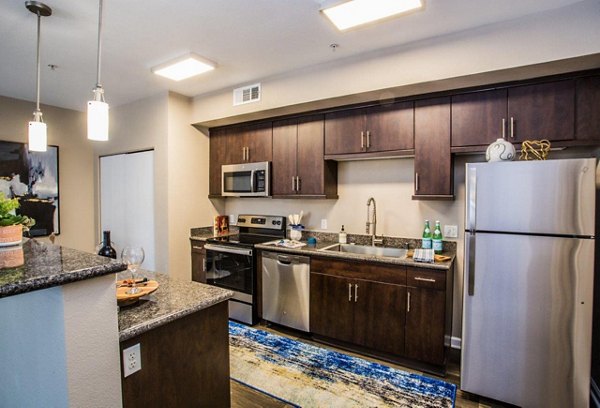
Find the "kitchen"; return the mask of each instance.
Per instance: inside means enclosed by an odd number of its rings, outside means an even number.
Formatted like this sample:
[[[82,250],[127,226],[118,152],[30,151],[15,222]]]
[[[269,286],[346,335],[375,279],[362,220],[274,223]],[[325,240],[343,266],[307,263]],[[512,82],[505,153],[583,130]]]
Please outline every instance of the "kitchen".
[[[156,269],[181,279],[190,279],[189,228],[211,225],[216,214],[285,214],[306,211],[306,229],[338,232],[343,223],[349,233],[363,233],[367,199],[372,196],[378,201],[378,234],[419,238],[424,218],[441,220],[443,225],[464,226],[464,163],[484,160],[483,155],[454,156],[454,202],[413,201],[414,158],[338,162],[338,200],[226,199],[209,199],[209,139],[188,125],[199,123],[215,123],[224,118],[235,118],[239,122],[317,109],[328,106],[305,105],[312,101],[325,101],[331,106],[362,102],[353,98],[335,100],[348,95],[361,94],[362,101],[380,100],[395,96],[429,93],[439,87],[452,88],[443,80],[472,76],[472,86],[486,83],[481,73],[498,71],[496,76],[506,81],[554,72],[547,65],[536,67],[533,75],[517,68],[555,61],[554,70],[570,72],[599,66],[574,57],[597,54],[597,2],[553,2],[548,9],[535,13],[534,2],[528,3],[526,9],[505,14],[500,22],[486,20],[465,31],[442,33],[434,39],[414,39],[414,43],[371,52],[367,58],[344,54],[347,39],[316,17],[312,17],[328,30],[323,43],[325,63],[314,69],[304,68],[285,75],[257,74],[205,94],[206,82],[216,81],[215,76],[199,81],[198,90],[190,94],[185,83],[175,85],[152,78],[148,65],[134,75],[147,75],[147,89],[135,88],[132,97],[111,104],[111,139],[105,144],[92,144],[85,140],[85,120],[77,104],[66,105],[58,99],[65,91],[48,91],[48,86],[62,81],[77,83],[73,95],[79,95],[83,106],[94,81],[96,4],[89,4],[86,25],[88,65],[75,64],[54,70],[44,69],[42,78],[42,105],[49,132],[49,143],[60,145],[61,231],[57,241],[62,245],[88,251],[93,250],[101,234],[98,221],[98,156],[153,148],[155,153],[155,213]],[[20,3],[12,6],[7,14],[16,18],[4,27],[24,26],[28,33],[13,39],[19,47],[31,51],[28,62],[17,70],[8,63],[3,67],[2,108],[2,140],[26,140],[24,125],[31,115],[33,94],[33,49],[35,42],[32,18]],[[458,236],[457,243],[453,336],[456,344],[460,339],[463,239]],[[121,17],[110,14],[111,2],[106,2],[105,50],[126,39],[115,38],[110,27],[140,17],[133,9],[120,10]],[[260,81],[264,91],[260,102],[231,107],[232,88]],[[111,74],[107,55],[104,78],[107,101],[112,102],[131,85],[119,80],[118,73]],[[58,14],[42,20],[49,37],[42,37],[43,63],[51,63],[58,46],[50,40],[51,26],[62,24]],[[280,25],[289,22],[300,9],[282,7]],[[597,150],[582,148],[583,152],[552,152],[552,157],[575,155],[597,155]],[[18,89],[10,89],[28,70],[32,73]],[[463,10],[478,9],[474,4],[465,1]],[[330,50],[331,36],[341,46]],[[386,25],[375,28],[379,36],[386,32]],[[367,35],[369,30],[361,30],[348,35]],[[307,63],[295,60],[295,67],[305,67]],[[118,64],[139,64],[128,59]],[[152,55],[152,59],[160,61],[163,55]],[[321,219],[327,219],[327,227],[322,228]],[[172,29],[168,32],[176,39],[178,34]],[[152,4],[153,11],[160,10],[160,5]],[[196,15],[203,15],[203,10],[195,9]]]

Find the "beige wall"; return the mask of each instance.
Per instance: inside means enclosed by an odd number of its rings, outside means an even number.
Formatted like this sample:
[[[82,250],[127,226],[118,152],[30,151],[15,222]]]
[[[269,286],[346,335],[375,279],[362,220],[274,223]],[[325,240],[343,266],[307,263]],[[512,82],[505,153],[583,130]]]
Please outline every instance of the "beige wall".
[[[60,226],[61,232],[56,242],[68,247],[86,251],[93,251],[97,243],[94,222],[93,152],[91,143],[87,141],[86,132],[85,114],[71,110],[42,105],[41,109],[48,128],[48,144],[59,145],[59,174]],[[32,113],[35,108],[35,103],[0,96],[0,140],[22,142],[27,142],[27,124],[32,118]]]
[[[457,33],[414,43],[398,48],[388,49],[290,73],[276,77],[257,79],[251,82],[262,82],[262,93],[261,102],[232,107],[232,88],[194,98],[193,123],[200,122],[306,102],[436,80],[545,62],[600,52],[600,8],[596,0],[587,0],[568,7]],[[390,96],[382,90],[380,97],[384,99]],[[339,52],[343,52],[343,43]]]
[[[155,264],[158,271],[168,271],[168,192],[167,137],[167,111],[168,97],[166,93],[110,109],[110,129],[108,142],[94,142],[94,166],[95,172],[94,181],[96,196],[95,206],[97,215],[96,234],[101,236],[99,204],[100,200],[99,181],[99,156],[130,152],[142,150],[154,149],[154,168],[155,248]],[[135,199],[135,197],[123,197],[123,199]]]
[[[214,215],[219,214],[210,201],[206,198],[208,194],[208,166],[209,154],[208,137],[194,129],[191,125],[192,100],[176,93],[169,93],[168,104],[168,194],[169,234],[168,245],[169,257],[168,270],[171,276],[186,280],[191,280],[191,265],[189,236],[191,227],[211,225]]]

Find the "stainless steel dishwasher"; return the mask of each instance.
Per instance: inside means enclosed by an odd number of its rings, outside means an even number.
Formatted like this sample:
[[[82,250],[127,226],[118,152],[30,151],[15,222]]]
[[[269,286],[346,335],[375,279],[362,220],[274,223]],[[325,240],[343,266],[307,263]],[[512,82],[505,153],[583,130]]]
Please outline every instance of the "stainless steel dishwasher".
[[[307,332],[310,330],[309,319],[310,284],[310,258],[308,257],[271,252],[262,252],[262,318],[268,321]]]

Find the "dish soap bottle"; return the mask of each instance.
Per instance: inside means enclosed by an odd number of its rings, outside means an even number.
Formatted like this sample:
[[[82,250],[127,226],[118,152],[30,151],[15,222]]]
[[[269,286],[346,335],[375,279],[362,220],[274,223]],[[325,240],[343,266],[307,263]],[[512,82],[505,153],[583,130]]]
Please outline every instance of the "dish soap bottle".
[[[347,242],[347,234],[344,229],[344,225],[343,224],[341,230],[339,233],[339,240],[338,240],[340,244],[346,244]]]
[[[423,233],[422,238],[422,243],[421,247],[424,249],[431,249],[432,247],[432,236],[430,228],[429,220],[425,220],[425,224]]]
[[[443,251],[442,239],[442,235],[441,230],[440,221],[436,221],[433,236],[432,242],[434,251],[437,255]]]

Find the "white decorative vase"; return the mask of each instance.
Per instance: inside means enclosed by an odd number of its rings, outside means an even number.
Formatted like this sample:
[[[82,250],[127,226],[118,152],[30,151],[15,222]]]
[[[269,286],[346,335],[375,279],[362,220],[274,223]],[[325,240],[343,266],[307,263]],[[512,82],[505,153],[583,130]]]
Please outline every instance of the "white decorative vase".
[[[507,141],[502,138],[498,138],[496,141],[489,145],[486,151],[486,160],[489,162],[506,161],[510,161],[514,160],[516,152],[515,148],[511,143]]]
[[[300,241],[302,237],[302,229],[299,227],[297,227],[293,226],[290,231],[290,239],[298,241]]]

